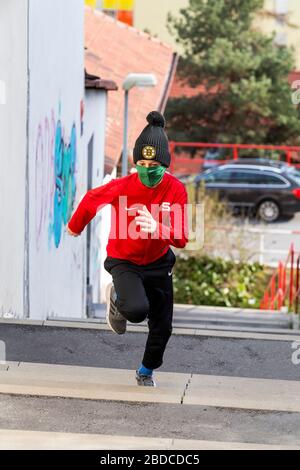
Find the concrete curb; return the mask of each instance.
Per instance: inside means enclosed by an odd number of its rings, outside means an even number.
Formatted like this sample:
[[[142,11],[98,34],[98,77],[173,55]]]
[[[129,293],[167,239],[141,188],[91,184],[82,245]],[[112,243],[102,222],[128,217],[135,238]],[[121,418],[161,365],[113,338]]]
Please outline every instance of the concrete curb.
[[[158,384],[157,388],[136,386],[134,371],[130,370],[46,364],[18,362],[9,362],[7,370],[0,371],[0,393],[16,395],[57,397],[76,398],[88,400],[122,401],[139,403],[171,403],[176,404],[209,406],[227,408],[291,412],[300,413],[300,381],[264,379],[196,374],[161,372],[156,372],[155,377]]]
[[[109,450],[198,450],[300,450],[300,446],[284,445],[247,443],[237,442],[226,442],[195,440],[163,438],[155,438],[135,436],[123,436],[91,434],[81,434],[38,431],[11,430],[3,429],[0,432],[0,450]],[[101,456],[98,457],[100,462]]]
[[[262,328],[248,328],[242,327],[240,328],[225,326],[220,327],[212,325],[203,325],[196,327],[189,323],[186,328],[184,324],[180,327],[173,326],[173,334],[176,335],[202,336],[224,338],[249,339],[258,340],[281,341],[293,342],[294,341],[300,341],[300,331],[299,333],[292,330],[285,329],[282,331],[275,331],[278,329],[269,329],[269,331],[262,331]],[[15,325],[32,326],[51,327],[77,329],[86,329],[111,331],[105,323],[97,321],[89,322],[56,320],[36,321],[5,319],[0,319],[0,324]],[[127,330],[128,332],[143,333],[147,333],[149,328],[145,325],[128,325]]]

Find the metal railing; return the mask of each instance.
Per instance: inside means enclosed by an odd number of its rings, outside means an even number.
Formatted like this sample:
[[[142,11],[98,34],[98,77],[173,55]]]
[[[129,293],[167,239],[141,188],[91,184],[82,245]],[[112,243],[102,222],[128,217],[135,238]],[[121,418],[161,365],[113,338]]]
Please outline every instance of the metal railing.
[[[260,304],[260,309],[275,310],[279,310],[284,306],[288,307],[288,310],[292,312],[298,313],[300,290],[299,281],[300,283],[300,253],[298,256],[295,265],[295,260],[296,254],[293,242],[290,247],[288,255],[285,262],[279,261],[277,271],[273,274],[266,290]]]
[[[266,151],[279,152],[281,158],[283,156],[283,161],[289,164],[300,168],[300,147],[298,146],[255,145],[253,144],[226,144],[212,143],[190,142],[184,142],[170,141],[170,148],[171,158],[170,173],[185,173],[183,172],[195,173],[201,171],[203,164],[208,162],[214,164],[226,163],[241,158],[241,151],[247,151],[252,150],[259,151],[257,157],[258,158],[269,158],[267,157],[262,157],[259,152]],[[224,158],[220,159],[208,159],[204,158],[205,154],[205,150],[213,148],[225,150]],[[187,156],[182,156],[184,148]],[[193,148],[193,155],[190,154]],[[196,156],[201,153],[200,157]]]
[[[299,282],[300,280],[300,254],[299,254],[296,261],[296,282],[295,293],[293,301],[294,309],[294,313],[299,314],[299,306],[300,288]]]

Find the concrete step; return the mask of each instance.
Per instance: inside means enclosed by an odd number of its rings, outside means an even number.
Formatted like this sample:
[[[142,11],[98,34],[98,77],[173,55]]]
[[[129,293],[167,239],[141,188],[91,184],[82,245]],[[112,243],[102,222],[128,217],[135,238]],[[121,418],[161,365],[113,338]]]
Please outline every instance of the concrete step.
[[[287,312],[270,310],[259,309],[245,308],[233,307],[211,306],[200,305],[188,304],[182,304],[174,303],[174,310],[182,310],[186,311],[191,310],[195,310],[199,313],[203,313],[208,314],[213,313],[227,315],[255,315],[278,316],[282,315],[284,316],[289,314]]]
[[[108,435],[73,433],[50,432],[40,431],[14,430],[2,429],[0,432],[0,450],[107,450],[187,450],[185,449],[194,450],[300,450],[300,446],[251,443],[235,442],[225,442],[181,439],[144,437],[138,436]],[[107,461],[102,463],[111,463]],[[98,457],[100,462],[101,456]]]
[[[173,320],[174,327],[197,328],[213,326],[217,326],[232,327],[236,329],[246,327],[250,328],[287,329],[293,329],[293,316],[287,313],[250,309],[240,309],[216,307],[210,307],[180,304],[175,304]],[[106,315],[106,307],[102,304],[95,304],[94,311],[97,318],[104,322]],[[141,325],[147,325],[144,321]]]
[[[193,306],[189,308],[175,306],[174,311],[174,323],[179,326],[180,326],[184,323],[192,325],[192,324],[203,325],[214,325],[231,327],[271,328],[291,329],[293,324],[293,315],[285,313],[244,310],[221,309],[217,310],[204,308]]]
[[[59,365],[49,364],[8,362],[6,368],[0,369],[0,393],[22,395],[62,397],[101,400],[109,400],[160,403],[181,403],[190,374],[162,373],[157,373],[156,377],[160,384],[158,388],[141,387],[137,386],[135,378],[135,371],[131,370]]]
[[[233,319],[238,320],[264,320],[274,322],[281,321],[287,323],[291,321],[291,314],[278,311],[266,310],[232,308],[225,307],[203,306],[184,304],[174,304],[174,315],[175,319],[185,315],[188,318],[214,319],[227,320]],[[105,318],[106,314],[106,304],[94,304],[94,311],[96,318]]]
[[[40,396],[65,397],[98,400],[155,403],[168,403],[213,406],[218,407],[243,409],[300,412],[300,381],[247,378],[193,374],[158,372],[155,375],[158,384],[158,388],[138,387],[135,382],[134,371],[127,370],[31,363],[18,363],[10,362],[0,370],[0,393],[6,394]]]
[[[229,319],[209,318],[191,318],[187,316],[181,316],[181,317],[174,315],[174,325],[181,327],[186,324],[190,329],[194,326],[201,328],[203,326],[207,327],[217,325],[215,326],[236,327],[247,327],[259,329],[260,328],[287,329],[291,329],[291,325],[290,321],[279,321],[281,320],[273,321],[268,321],[261,319],[257,319],[253,320],[249,319],[246,320],[242,319],[237,319],[233,318]]]

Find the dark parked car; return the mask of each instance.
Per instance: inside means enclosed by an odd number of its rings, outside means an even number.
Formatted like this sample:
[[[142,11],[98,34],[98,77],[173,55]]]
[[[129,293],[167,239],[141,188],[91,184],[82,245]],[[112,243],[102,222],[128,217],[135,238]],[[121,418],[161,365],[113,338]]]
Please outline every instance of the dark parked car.
[[[234,164],[253,165],[277,167],[278,168],[291,168],[285,161],[275,160],[270,159],[266,158],[239,158],[239,159],[228,162],[226,163]]]
[[[195,178],[194,182],[197,188],[203,181],[207,192],[217,192],[220,198],[224,200],[233,208],[243,208],[249,210],[260,218],[266,222],[273,222],[283,215],[291,215],[300,210],[300,172],[293,167],[286,165],[280,165],[280,166],[231,163],[219,166],[201,173]]]
[[[220,153],[219,149],[211,149],[217,151],[213,152],[208,150],[204,156],[204,160],[201,171],[203,171],[214,168],[221,165],[228,164],[238,164],[261,165],[278,167],[282,167],[288,165],[285,161],[269,159],[267,158],[261,158],[256,156],[248,157],[243,157],[235,160],[228,158],[224,152],[225,149],[220,149],[224,151]]]

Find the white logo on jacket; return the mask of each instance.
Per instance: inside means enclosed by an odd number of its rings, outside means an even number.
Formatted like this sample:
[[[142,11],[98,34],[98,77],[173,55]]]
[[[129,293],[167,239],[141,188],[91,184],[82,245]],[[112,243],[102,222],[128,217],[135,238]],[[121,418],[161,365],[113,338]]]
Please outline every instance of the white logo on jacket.
[[[162,205],[162,210],[169,211],[171,210],[170,205],[172,203],[168,202],[163,202]]]

